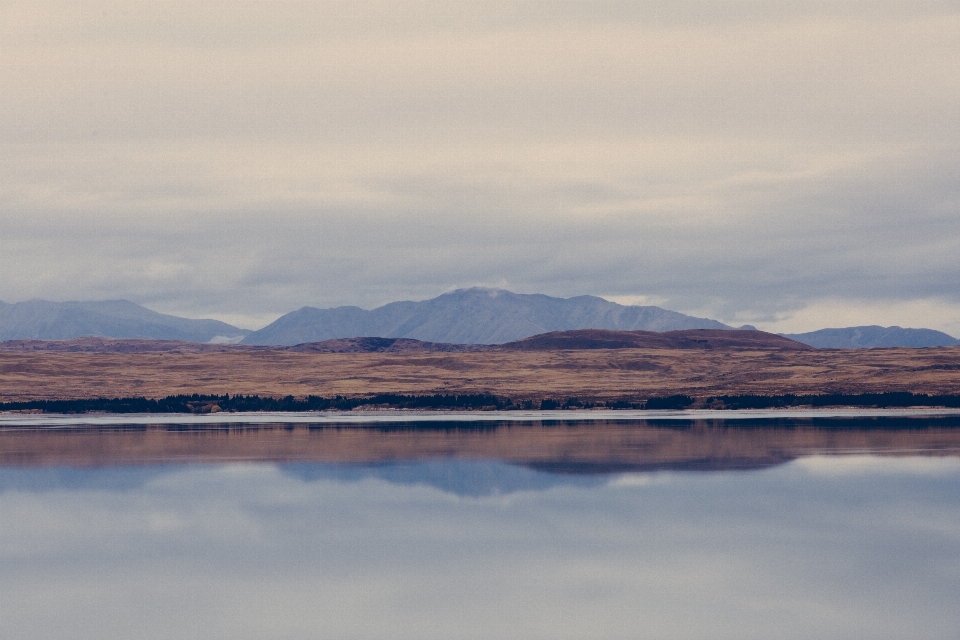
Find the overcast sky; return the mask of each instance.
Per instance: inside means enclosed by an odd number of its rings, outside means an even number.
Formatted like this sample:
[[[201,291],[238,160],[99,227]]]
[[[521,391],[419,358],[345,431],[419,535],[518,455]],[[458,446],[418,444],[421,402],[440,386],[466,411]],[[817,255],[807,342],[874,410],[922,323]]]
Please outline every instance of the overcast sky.
[[[0,301],[127,298],[157,310],[193,317],[216,317],[254,329],[302,305],[373,307],[393,300],[429,298],[458,287],[482,285],[562,296],[595,294],[784,332],[858,324],[928,326],[960,336],[960,3],[952,2],[682,2],[304,2],[6,2],[0,15]]]

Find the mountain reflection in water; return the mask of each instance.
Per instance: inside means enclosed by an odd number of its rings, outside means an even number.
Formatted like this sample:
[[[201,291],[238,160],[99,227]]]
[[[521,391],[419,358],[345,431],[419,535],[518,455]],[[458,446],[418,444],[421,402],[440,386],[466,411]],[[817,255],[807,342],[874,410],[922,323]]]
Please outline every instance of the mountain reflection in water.
[[[315,462],[360,464],[452,458],[497,460],[555,473],[605,473],[662,469],[706,470],[760,468],[815,454],[873,453],[880,455],[960,455],[960,415],[908,417],[675,420],[559,420],[468,422],[452,421],[328,424],[289,423],[281,424],[140,424],[49,428],[9,427],[0,430],[0,466],[88,466],[245,461],[278,462]]]
[[[611,422],[369,427],[245,426],[183,430],[166,426],[0,431],[0,638],[604,638],[958,638],[960,577],[960,429],[953,419],[899,419],[859,422]]]

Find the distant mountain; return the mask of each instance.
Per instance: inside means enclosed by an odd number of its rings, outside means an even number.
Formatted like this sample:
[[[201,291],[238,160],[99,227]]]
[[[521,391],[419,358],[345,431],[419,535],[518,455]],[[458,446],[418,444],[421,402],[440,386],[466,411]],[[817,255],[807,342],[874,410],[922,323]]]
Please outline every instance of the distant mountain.
[[[395,302],[369,311],[356,307],[340,307],[329,309],[306,307],[283,316],[263,329],[250,333],[242,342],[246,344],[288,345],[362,336],[390,338],[408,338],[431,342],[470,344],[499,344],[553,331],[577,329],[597,329],[662,331],[688,329],[732,329],[717,321],[694,317],[652,306],[625,306],[592,296],[582,296],[566,299],[537,294],[519,294],[497,289],[473,288],[457,290],[429,300]]]
[[[945,333],[929,329],[902,328],[897,326],[883,327],[874,325],[843,328],[830,328],[801,334],[780,334],[786,337],[819,348],[921,347],[949,346],[960,345],[960,341]]]
[[[249,332],[219,321],[206,319],[196,320],[158,313],[126,300],[117,300],[97,302],[49,302],[42,299],[12,304],[0,302],[0,341],[29,339],[40,340],[62,340],[90,336],[113,338],[133,338],[159,340],[177,340],[195,342],[237,342]]]
[[[7,353],[170,353],[178,354],[227,353],[269,351],[278,347],[243,345],[226,342],[199,342],[129,338],[109,338],[93,336],[84,337],[60,340],[45,340],[23,339],[0,341],[0,352]],[[299,347],[279,347],[285,350],[299,350]]]

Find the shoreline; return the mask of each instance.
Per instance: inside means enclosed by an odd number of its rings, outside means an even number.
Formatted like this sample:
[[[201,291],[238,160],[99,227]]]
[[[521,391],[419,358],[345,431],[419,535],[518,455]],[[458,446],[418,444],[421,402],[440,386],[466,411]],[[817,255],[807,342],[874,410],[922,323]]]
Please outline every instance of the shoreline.
[[[71,414],[0,413],[0,430],[32,428],[43,429],[122,426],[233,425],[283,424],[336,425],[357,426],[414,422],[437,423],[447,422],[476,423],[553,423],[613,421],[644,422],[653,420],[684,421],[711,420],[717,421],[822,418],[911,418],[960,416],[960,408],[899,408],[877,409],[849,407],[819,409],[706,409],[684,410],[618,410],[612,409],[521,411],[445,411],[399,410],[299,412],[250,412],[198,414],[115,414],[105,413]]]

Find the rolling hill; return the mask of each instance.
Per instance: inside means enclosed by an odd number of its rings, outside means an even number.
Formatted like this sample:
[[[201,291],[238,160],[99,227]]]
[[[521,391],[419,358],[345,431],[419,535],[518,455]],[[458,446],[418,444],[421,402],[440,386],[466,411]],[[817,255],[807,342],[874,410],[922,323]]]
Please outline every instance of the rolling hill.
[[[775,334],[754,330],[686,330],[659,332],[641,331],[572,330],[547,333],[500,345],[499,349],[529,351],[616,349],[768,349],[813,350],[811,346]]]

